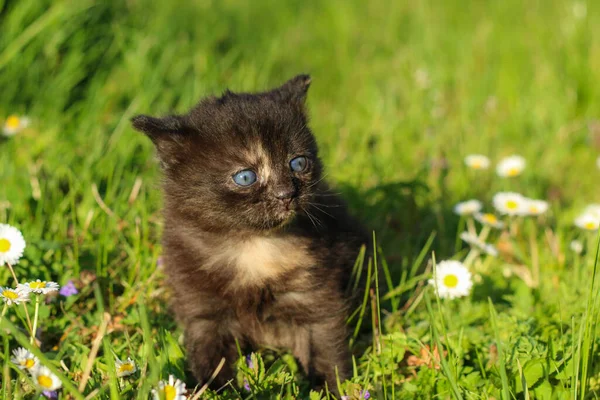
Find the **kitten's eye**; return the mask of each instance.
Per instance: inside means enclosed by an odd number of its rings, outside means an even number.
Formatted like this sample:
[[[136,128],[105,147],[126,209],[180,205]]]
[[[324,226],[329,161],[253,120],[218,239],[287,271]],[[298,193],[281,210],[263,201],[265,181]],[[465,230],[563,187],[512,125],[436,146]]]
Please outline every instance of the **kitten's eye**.
[[[304,171],[307,167],[308,161],[306,157],[302,156],[294,158],[290,162],[290,166],[293,172],[300,172]]]
[[[251,170],[244,170],[237,173],[233,176],[233,179],[236,184],[240,186],[249,186],[256,182],[257,178],[257,176],[255,172]]]

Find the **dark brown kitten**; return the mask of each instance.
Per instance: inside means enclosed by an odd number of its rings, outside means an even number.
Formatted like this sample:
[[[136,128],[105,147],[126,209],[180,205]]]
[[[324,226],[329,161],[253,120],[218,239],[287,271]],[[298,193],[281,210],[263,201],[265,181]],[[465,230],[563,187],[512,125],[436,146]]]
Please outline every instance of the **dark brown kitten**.
[[[227,365],[216,378],[216,386],[226,383],[233,375],[232,365],[237,360],[236,339],[244,349],[266,346],[290,349],[310,376],[328,384],[331,391],[336,389],[336,367],[342,380],[349,376],[349,360],[345,320],[351,304],[347,289],[352,273],[352,268],[362,245],[369,242],[365,231],[348,213],[342,200],[330,190],[324,181],[315,138],[308,127],[304,103],[310,80],[308,75],[299,75],[275,90],[255,94],[226,92],[222,97],[210,97],[203,100],[187,114],[157,118],[141,115],[132,119],[134,127],[148,135],[155,145],[164,174],[165,228],[163,240],[165,269],[172,292],[173,310],[184,329],[190,367],[201,383],[209,378],[223,357],[227,358]]]

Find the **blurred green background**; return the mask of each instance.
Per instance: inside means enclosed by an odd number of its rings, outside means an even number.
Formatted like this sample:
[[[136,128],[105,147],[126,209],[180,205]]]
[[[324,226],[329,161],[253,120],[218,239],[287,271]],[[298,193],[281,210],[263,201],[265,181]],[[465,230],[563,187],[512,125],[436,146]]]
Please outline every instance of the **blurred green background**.
[[[36,130],[1,145],[1,197],[12,202],[11,214],[22,222],[44,215],[48,222],[42,229],[49,238],[65,234],[69,224],[78,224],[95,205],[90,187],[95,182],[109,206],[119,217],[131,221],[143,207],[144,215],[157,211],[160,198],[153,184],[157,177],[150,142],[130,129],[128,119],[137,112],[160,114],[185,111],[205,95],[231,90],[264,90],[300,72],[312,74],[309,108],[331,182],[339,184],[372,227],[384,234],[393,229],[406,240],[429,235],[432,229],[451,231],[448,210],[454,201],[472,195],[473,183],[461,174],[446,176],[447,167],[461,168],[463,155],[473,152],[486,154],[494,159],[516,152],[526,156],[530,167],[525,179],[530,194],[567,204],[589,201],[598,195],[593,165],[600,143],[600,125],[596,120],[600,63],[597,8],[580,1],[428,1],[406,2],[208,1],[178,2],[148,1],[16,1],[0,2],[0,114],[27,114],[33,118]],[[143,178],[142,197],[133,207],[125,201],[137,176]],[[40,179],[42,198],[31,203],[30,177],[33,169]],[[98,212],[89,227],[112,228]],[[489,190],[491,177],[477,177],[481,194]],[[74,209],[64,199],[77,193]],[[62,207],[70,216],[55,212]],[[59,223],[50,223],[53,214]]]
[[[461,174],[445,177],[446,167],[460,167],[465,153],[484,153],[495,159],[517,151],[529,160],[527,183],[530,194],[569,204],[588,201],[597,196],[594,162],[600,143],[600,124],[596,119],[600,62],[596,8],[579,1],[434,1],[400,2],[212,1],[175,2],[149,1],[18,1],[0,2],[0,114],[26,114],[34,118],[36,131],[2,144],[1,197],[11,201],[13,214],[20,220],[55,214],[62,223],[45,225],[44,230],[65,230],[70,221],[56,211],[66,195],[78,193],[72,218],[83,219],[94,203],[89,185],[96,182],[111,210],[129,221],[136,213],[125,200],[137,176],[144,179],[142,205],[149,214],[158,208],[158,194],[152,184],[157,178],[150,142],[130,129],[128,119],[137,112],[160,114],[185,111],[205,95],[231,90],[264,90],[302,71],[314,77],[308,104],[330,180],[354,192],[349,197],[362,210],[366,202],[369,222],[378,230],[396,229],[427,236],[432,228],[445,229],[449,204],[471,194],[472,183]],[[40,179],[43,197],[32,205],[29,180],[33,168]],[[384,188],[387,199],[380,201],[372,189],[391,184],[403,184]],[[106,227],[100,214],[90,225]],[[429,223],[431,207],[439,217]],[[426,212],[414,219],[406,214]],[[489,177],[479,187],[487,190]],[[415,232],[415,223],[426,227]],[[415,207],[409,213],[397,209]]]

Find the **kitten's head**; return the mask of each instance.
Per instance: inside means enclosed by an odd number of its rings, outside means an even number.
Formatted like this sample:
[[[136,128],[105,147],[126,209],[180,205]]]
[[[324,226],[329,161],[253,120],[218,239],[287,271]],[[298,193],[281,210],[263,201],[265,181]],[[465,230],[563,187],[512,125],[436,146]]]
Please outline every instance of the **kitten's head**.
[[[318,158],[316,140],[308,127],[304,103],[310,80],[308,75],[299,75],[274,90],[256,94],[227,92],[221,97],[210,97],[203,100],[187,114],[157,118],[143,115],[132,118],[133,126],[147,135],[154,143],[165,177],[164,186],[167,210],[187,218],[196,225],[209,230],[270,230],[284,225],[307,208],[321,178],[321,164]]]

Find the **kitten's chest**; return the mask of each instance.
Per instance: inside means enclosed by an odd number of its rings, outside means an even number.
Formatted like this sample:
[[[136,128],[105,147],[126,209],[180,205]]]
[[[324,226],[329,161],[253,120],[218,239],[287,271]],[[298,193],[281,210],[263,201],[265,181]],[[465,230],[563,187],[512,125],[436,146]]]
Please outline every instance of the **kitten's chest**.
[[[226,243],[222,248],[220,254],[210,256],[207,264],[209,268],[221,267],[230,269],[233,277],[230,285],[234,288],[259,287],[263,288],[267,286],[272,287],[287,286],[281,280],[286,278],[296,280],[303,276],[303,272],[316,263],[316,259],[310,250],[308,241],[302,238],[292,237],[257,237],[248,239]]]

